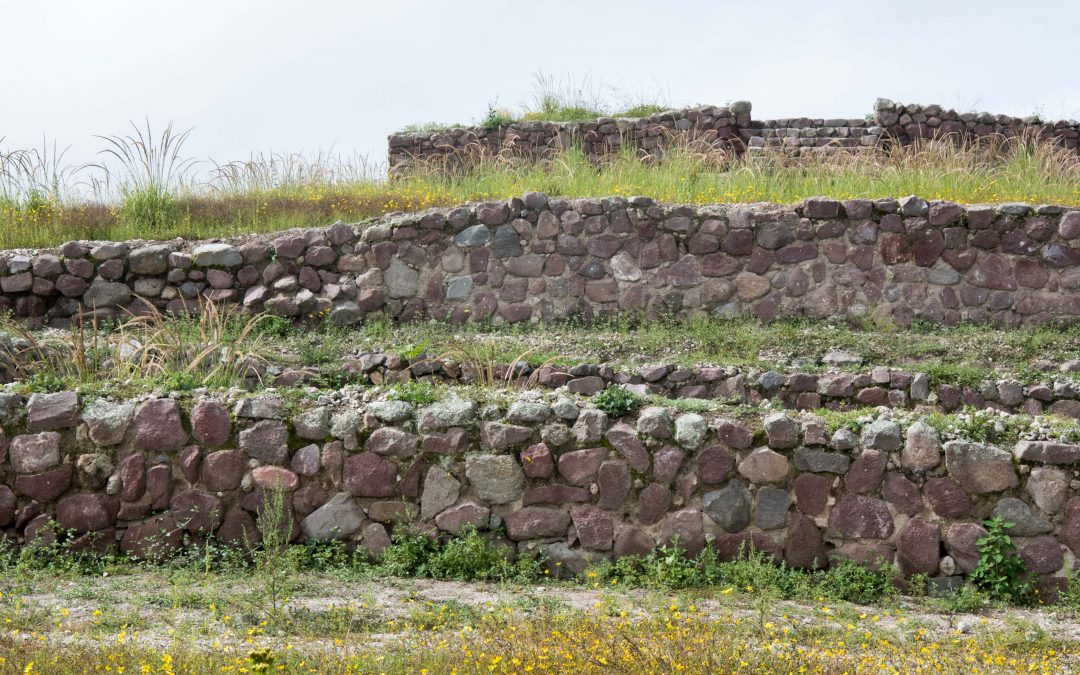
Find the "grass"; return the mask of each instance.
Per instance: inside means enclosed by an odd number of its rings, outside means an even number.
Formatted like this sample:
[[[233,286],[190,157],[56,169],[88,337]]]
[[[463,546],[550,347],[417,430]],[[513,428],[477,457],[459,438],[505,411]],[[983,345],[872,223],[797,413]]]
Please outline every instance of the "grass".
[[[1074,152],[1022,139],[1002,140],[981,148],[961,148],[949,143],[928,143],[870,153],[839,152],[793,158],[776,151],[737,157],[676,143],[662,158],[643,158],[627,152],[596,161],[571,148],[538,162],[502,153],[473,156],[466,168],[450,171],[436,163],[419,165],[390,180],[362,159],[331,155],[255,155],[249,161],[212,165],[192,162],[183,153],[185,135],[168,133],[157,140],[148,129],[132,136],[108,139],[121,165],[104,172],[100,165],[65,167],[61,153],[0,151],[0,248],[53,246],[72,239],[166,239],[178,236],[197,239],[327,225],[336,220],[356,222],[397,211],[410,211],[519,196],[530,189],[562,197],[646,195],[667,203],[797,202],[809,196],[824,195],[842,199],[913,195],[966,203],[1024,202],[1080,205],[1080,158]]]
[[[352,382],[339,364],[376,350],[413,361],[435,359],[456,361],[474,385],[505,388],[514,363],[567,367],[581,363],[607,364],[626,373],[657,363],[689,367],[703,364],[767,370],[813,372],[825,370],[820,360],[829,351],[844,350],[861,355],[864,365],[847,369],[864,373],[877,364],[929,374],[932,388],[941,383],[975,388],[986,379],[1015,378],[1023,384],[1076,379],[1076,373],[1059,373],[1058,365],[1080,358],[1080,325],[1003,328],[967,324],[954,327],[918,323],[907,329],[878,330],[873,324],[789,319],[764,325],[752,320],[708,318],[647,321],[628,316],[586,324],[575,320],[538,325],[399,323],[383,316],[346,329],[328,322],[296,327],[281,319],[214,310],[191,318],[154,314],[121,322],[118,333],[86,324],[78,331],[29,331],[12,321],[0,322],[0,369],[7,369],[32,391],[80,388],[88,392],[137,393],[160,385],[184,391],[193,387],[266,386],[257,376],[264,366],[314,367],[319,373],[308,385],[335,389]],[[128,358],[111,358],[122,349]]]

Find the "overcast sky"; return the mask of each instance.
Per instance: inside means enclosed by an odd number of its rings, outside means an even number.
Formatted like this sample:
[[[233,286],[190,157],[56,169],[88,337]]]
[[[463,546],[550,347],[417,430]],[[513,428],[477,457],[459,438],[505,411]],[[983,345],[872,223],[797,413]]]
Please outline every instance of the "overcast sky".
[[[755,119],[793,116],[858,117],[870,111],[876,96],[1018,115],[1040,112],[1044,118],[1080,118],[1080,0],[1017,3],[1013,0],[869,2],[656,0],[499,2],[494,0],[386,0],[381,2],[334,0],[186,0],[178,3],[143,0],[0,0],[0,37],[4,45],[4,65],[0,69],[0,135],[3,149],[39,145],[43,134],[71,148],[69,160],[92,161],[101,145],[92,135],[123,133],[130,119],[193,129],[187,153],[220,160],[245,158],[253,151],[313,151],[332,146],[339,152],[385,158],[385,135],[408,123],[473,121],[483,116],[489,102],[512,108],[528,101],[536,72],[604,84],[633,96],[659,94],[671,105],[751,100]]]

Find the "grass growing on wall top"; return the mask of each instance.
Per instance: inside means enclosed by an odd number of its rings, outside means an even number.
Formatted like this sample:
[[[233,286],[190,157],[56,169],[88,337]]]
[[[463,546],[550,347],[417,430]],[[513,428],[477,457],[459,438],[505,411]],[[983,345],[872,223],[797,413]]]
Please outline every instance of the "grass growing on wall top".
[[[1075,152],[1033,141],[1013,140],[975,149],[931,142],[874,153],[841,152],[795,158],[769,151],[740,158],[683,145],[670,148],[663,158],[641,158],[628,151],[596,162],[573,148],[538,162],[501,154],[473,157],[467,169],[421,164],[390,180],[380,176],[378,169],[363,160],[324,153],[313,155],[265,154],[227,164],[195,163],[183,154],[184,134],[167,134],[158,141],[148,128],[142,135],[109,139],[110,147],[119,142],[124,163],[101,175],[99,166],[67,167],[56,153],[47,156],[24,151],[0,151],[0,248],[53,246],[72,239],[130,239],[207,238],[326,225],[336,220],[354,222],[395,211],[413,211],[516,196],[531,190],[566,197],[645,195],[667,203],[797,202],[809,196],[823,195],[839,199],[916,195],[965,203],[1025,202],[1080,205],[1080,157]],[[170,163],[165,167],[145,166],[154,161]]]

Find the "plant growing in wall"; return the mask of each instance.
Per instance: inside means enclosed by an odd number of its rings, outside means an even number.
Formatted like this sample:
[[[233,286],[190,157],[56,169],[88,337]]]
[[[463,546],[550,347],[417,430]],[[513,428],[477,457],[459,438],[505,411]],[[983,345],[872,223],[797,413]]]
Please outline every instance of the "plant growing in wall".
[[[1016,552],[1016,547],[1007,531],[1014,524],[1006,522],[998,515],[984,522],[989,534],[976,542],[979,553],[979,563],[968,578],[974,585],[987,593],[992,599],[1021,604],[1029,602],[1032,595],[1031,583],[1024,578],[1026,571],[1025,565]]]

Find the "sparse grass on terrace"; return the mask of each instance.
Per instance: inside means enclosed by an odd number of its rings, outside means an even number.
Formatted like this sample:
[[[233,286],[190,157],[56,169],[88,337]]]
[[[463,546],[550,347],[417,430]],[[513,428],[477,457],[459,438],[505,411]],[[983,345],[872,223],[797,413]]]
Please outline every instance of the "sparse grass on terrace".
[[[960,148],[950,143],[930,143],[869,154],[840,152],[795,158],[771,152],[738,158],[685,145],[674,145],[663,158],[642,158],[627,152],[596,162],[573,148],[538,162],[504,154],[470,157],[466,168],[451,169],[433,164],[421,164],[390,180],[365,160],[331,155],[258,155],[247,161],[218,165],[192,164],[181,154],[183,137],[173,134],[162,141],[128,140],[150,154],[146,159],[136,153],[132,166],[100,178],[93,167],[66,167],[57,157],[0,151],[0,248],[53,246],[72,239],[167,239],[177,236],[198,239],[328,225],[336,220],[355,222],[396,211],[410,211],[519,196],[530,189],[564,197],[645,195],[666,203],[797,202],[809,196],[823,195],[840,198],[903,196],[909,194],[964,203],[1022,202],[1080,205],[1080,155],[1046,144],[1015,140],[980,148]],[[203,173],[161,168],[158,174],[171,177],[148,188],[143,162],[162,161],[163,143],[168,141],[171,160],[185,169],[203,167]],[[75,184],[101,186],[97,192],[76,191]]]

